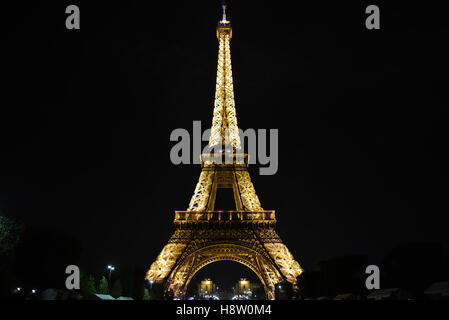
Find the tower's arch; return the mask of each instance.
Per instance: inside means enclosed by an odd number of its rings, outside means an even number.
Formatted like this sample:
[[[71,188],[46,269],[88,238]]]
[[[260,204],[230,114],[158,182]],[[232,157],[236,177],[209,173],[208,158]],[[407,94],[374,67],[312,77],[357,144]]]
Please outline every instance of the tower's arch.
[[[257,276],[264,287],[267,299],[274,299],[274,285],[282,280],[282,276],[274,264],[270,259],[259,252],[249,247],[233,243],[221,243],[219,244],[211,244],[194,251],[182,259],[173,270],[168,279],[168,289],[172,291],[175,296],[180,298],[184,296],[192,279],[197,272],[209,264],[220,261],[231,261],[239,263],[251,269]]]

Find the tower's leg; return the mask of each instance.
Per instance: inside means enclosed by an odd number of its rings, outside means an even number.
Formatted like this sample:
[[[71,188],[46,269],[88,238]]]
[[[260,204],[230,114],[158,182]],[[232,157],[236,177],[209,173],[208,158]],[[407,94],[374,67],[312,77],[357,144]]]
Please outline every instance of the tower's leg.
[[[273,287],[265,287],[264,290],[265,288],[266,299],[269,300],[275,300],[275,288]]]

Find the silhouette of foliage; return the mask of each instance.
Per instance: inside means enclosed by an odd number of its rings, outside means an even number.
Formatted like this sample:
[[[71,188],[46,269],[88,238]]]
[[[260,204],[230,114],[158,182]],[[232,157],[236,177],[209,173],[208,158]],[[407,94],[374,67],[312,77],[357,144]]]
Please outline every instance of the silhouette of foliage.
[[[144,289],[144,294],[142,300],[150,300],[150,296],[149,292],[147,288]]]
[[[117,298],[121,296],[122,294],[122,290],[123,290],[121,282],[120,279],[116,280],[111,290],[111,293],[109,294],[115,298]]]
[[[84,297],[92,295],[96,293],[97,293],[97,291],[95,287],[95,279],[93,275],[81,272],[80,277],[80,291],[81,293]]]
[[[109,284],[107,280],[103,275],[99,282],[98,286],[97,293],[102,294],[109,294]]]
[[[12,253],[16,247],[19,242],[21,236],[24,229],[23,225],[18,223],[12,219],[7,217],[3,215],[0,215],[0,255],[6,256]]]

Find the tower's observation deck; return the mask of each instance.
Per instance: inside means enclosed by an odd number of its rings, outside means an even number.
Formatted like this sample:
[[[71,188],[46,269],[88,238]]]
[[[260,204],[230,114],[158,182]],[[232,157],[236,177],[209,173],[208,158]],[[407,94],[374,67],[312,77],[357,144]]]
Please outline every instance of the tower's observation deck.
[[[175,225],[194,224],[198,222],[205,222],[209,225],[213,226],[234,227],[246,227],[250,222],[259,226],[264,223],[268,226],[273,227],[276,221],[275,216],[275,210],[248,211],[228,210],[221,210],[219,211],[175,211],[175,219],[174,221]]]

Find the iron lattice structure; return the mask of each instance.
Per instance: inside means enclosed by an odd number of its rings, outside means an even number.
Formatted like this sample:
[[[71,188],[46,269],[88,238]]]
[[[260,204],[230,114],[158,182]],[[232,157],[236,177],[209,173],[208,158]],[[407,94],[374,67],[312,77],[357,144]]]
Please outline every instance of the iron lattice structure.
[[[230,49],[230,40],[232,36],[232,30],[224,12],[217,28],[217,35],[219,46],[215,101],[209,148],[221,147],[217,153],[203,154],[201,158],[202,171],[187,211],[175,211],[175,232],[151,266],[146,275],[146,279],[165,285],[165,290],[171,292],[175,298],[183,298],[190,281],[196,272],[208,264],[223,260],[235,261],[248,267],[258,276],[264,288],[268,299],[275,299],[275,285],[283,281],[289,281],[296,289],[297,279],[303,270],[275,231],[275,212],[264,210],[257,196],[248,171],[248,155],[236,152],[241,148],[235,108]],[[234,196],[236,210],[224,211],[214,211],[216,193],[219,188],[232,188]]]

